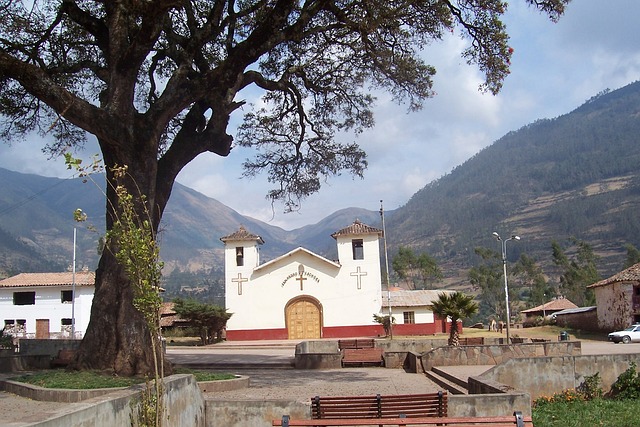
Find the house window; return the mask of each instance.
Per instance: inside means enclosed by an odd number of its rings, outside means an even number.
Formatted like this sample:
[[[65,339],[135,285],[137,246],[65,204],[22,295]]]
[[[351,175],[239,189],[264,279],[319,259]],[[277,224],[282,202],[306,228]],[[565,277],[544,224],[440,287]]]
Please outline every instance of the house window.
[[[244,247],[236,247],[236,265],[239,266],[244,266]]]
[[[408,312],[403,312],[404,325],[405,324],[415,324],[415,312],[411,311],[406,311]]]
[[[70,318],[62,318],[61,321],[61,325],[64,326],[68,326],[72,325],[72,319]]]
[[[61,302],[64,303],[71,303],[73,300],[73,291],[71,290],[65,290],[61,291]]]
[[[14,292],[13,295],[13,304],[16,305],[35,305],[35,291],[31,292]]]
[[[353,259],[356,260],[364,260],[363,241],[362,239],[355,239],[353,240],[352,241],[352,245]]]

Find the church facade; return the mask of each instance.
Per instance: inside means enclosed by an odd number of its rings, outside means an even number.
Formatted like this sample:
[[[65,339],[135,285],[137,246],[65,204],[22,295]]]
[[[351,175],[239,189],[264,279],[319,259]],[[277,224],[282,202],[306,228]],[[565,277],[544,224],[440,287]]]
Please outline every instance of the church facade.
[[[226,336],[228,340],[289,339],[294,340],[328,338],[336,338],[385,335],[382,326],[373,321],[373,314],[386,314],[389,303],[387,293],[382,291],[379,241],[382,231],[356,220],[353,224],[332,234],[338,248],[338,261],[329,260],[304,248],[300,247],[265,263],[260,263],[259,246],[265,243],[260,236],[252,234],[243,227],[231,234],[220,239],[225,245],[225,306],[232,315],[227,324]],[[424,333],[434,333],[446,328],[446,322],[437,321],[431,314],[429,324],[421,328],[407,328]],[[393,315],[397,323],[403,324],[405,320],[415,321],[415,316]],[[428,310],[425,304],[421,311]]]

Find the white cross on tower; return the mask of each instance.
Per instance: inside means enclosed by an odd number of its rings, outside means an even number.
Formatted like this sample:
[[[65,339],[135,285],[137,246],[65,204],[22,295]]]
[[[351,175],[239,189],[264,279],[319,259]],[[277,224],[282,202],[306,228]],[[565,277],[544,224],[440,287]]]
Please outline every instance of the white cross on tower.
[[[357,289],[361,289],[361,280],[362,276],[366,276],[367,274],[367,272],[362,272],[360,266],[358,266],[356,270],[356,272],[352,272],[351,271],[350,276],[354,276],[357,277]]]
[[[248,282],[249,279],[248,278],[244,278],[242,277],[242,273],[238,273],[238,277],[236,278],[231,279],[232,282],[237,283],[238,283],[238,295],[242,295],[242,283],[244,282]]]

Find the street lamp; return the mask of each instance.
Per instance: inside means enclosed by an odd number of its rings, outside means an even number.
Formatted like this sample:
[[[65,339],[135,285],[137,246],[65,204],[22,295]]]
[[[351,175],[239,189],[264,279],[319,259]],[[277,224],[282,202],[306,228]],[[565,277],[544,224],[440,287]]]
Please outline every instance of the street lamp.
[[[512,235],[509,239],[502,239],[497,232],[492,232],[493,236],[499,241],[501,242],[502,252],[503,269],[504,281],[505,297],[506,305],[506,330],[507,344],[511,343],[510,342],[510,313],[509,304],[508,285],[506,265],[507,260],[506,253],[506,245],[507,241],[514,240],[520,240],[520,237],[516,235]]]
[[[389,333],[390,339],[393,339],[393,322],[391,302],[391,295],[389,273],[389,268],[387,246],[386,233],[383,204],[382,205],[383,200],[380,200],[381,206],[379,211],[381,216],[382,222],[383,235],[384,249],[385,265],[387,288],[388,305],[389,327]]]

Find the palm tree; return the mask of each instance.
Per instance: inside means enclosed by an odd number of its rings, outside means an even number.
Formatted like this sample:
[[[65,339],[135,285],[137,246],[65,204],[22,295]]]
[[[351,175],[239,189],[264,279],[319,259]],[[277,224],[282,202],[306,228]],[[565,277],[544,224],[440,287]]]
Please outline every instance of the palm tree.
[[[478,304],[473,301],[474,297],[466,295],[460,292],[444,293],[439,294],[438,300],[434,301],[432,305],[433,312],[440,317],[446,319],[447,317],[451,319],[451,325],[448,346],[459,346],[459,332],[457,326],[457,321],[470,317],[478,311]]]

